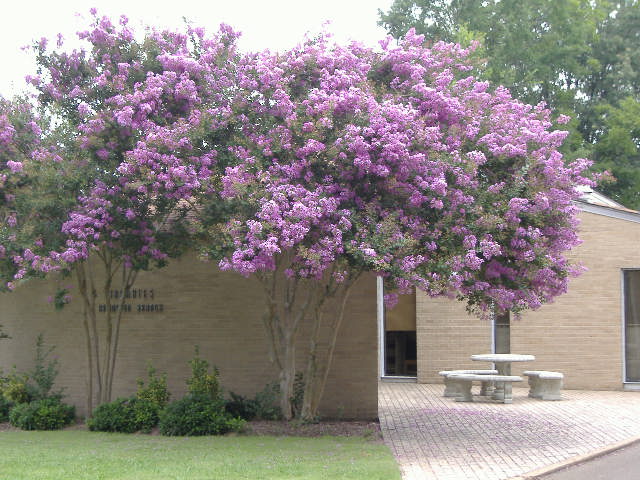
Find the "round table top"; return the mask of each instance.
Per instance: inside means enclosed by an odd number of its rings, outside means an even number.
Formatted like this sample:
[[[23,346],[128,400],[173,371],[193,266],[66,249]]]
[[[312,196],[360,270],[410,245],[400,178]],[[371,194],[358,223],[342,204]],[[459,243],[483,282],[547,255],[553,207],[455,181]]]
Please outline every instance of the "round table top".
[[[532,361],[536,359],[533,355],[517,354],[477,354],[475,355],[471,355],[471,360],[478,361],[483,361],[496,363],[509,362],[517,362]]]

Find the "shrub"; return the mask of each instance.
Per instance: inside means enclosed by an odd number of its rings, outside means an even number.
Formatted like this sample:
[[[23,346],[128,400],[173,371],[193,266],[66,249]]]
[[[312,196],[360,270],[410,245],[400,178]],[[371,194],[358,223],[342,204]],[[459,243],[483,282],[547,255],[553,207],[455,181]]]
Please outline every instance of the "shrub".
[[[254,401],[256,408],[256,418],[267,420],[278,420],[282,418],[281,410],[279,404],[280,389],[278,384],[274,382],[266,385],[262,391],[256,393]]]
[[[58,398],[48,398],[46,399],[38,400],[28,403],[19,404],[15,406],[10,410],[9,417],[11,424],[24,430],[57,430],[69,424],[73,421],[75,414],[75,407],[62,403]]]
[[[33,400],[39,400],[49,398],[62,398],[62,391],[52,393],[52,389],[58,374],[58,359],[49,360],[50,354],[55,350],[55,346],[45,349],[44,344],[43,335],[39,333],[36,343],[36,356],[34,369],[28,374],[27,378],[32,381],[27,381],[27,387]]]
[[[26,375],[21,375],[14,372],[5,379],[2,391],[2,395],[6,401],[15,404],[28,403],[33,399],[27,384],[28,378]]]
[[[154,427],[156,427],[159,421],[159,415],[161,410],[156,403],[150,400],[137,398],[130,401],[133,408],[135,421],[136,429],[145,433],[149,433]]]
[[[183,398],[169,404],[160,414],[159,426],[161,434],[169,436],[190,436],[223,434],[230,431],[240,431],[244,426],[244,420],[232,417],[224,411],[224,401],[212,399],[209,395],[197,395],[189,394]]]
[[[28,403],[37,400],[42,400],[52,398],[59,400],[62,398],[62,391],[51,392],[58,374],[58,363],[57,359],[49,360],[49,355],[54,351],[55,347],[45,349],[44,344],[43,335],[39,333],[36,343],[36,349],[35,366],[31,372],[20,374],[14,370],[8,377],[2,379],[2,396],[8,401],[14,404]]]
[[[136,419],[136,413],[134,407],[136,400],[133,398],[119,398],[112,402],[102,404],[95,408],[90,419],[86,422],[91,431],[132,433],[140,430],[139,425]]]
[[[166,406],[169,400],[170,396],[167,386],[167,380],[166,373],[160,376],[156,375],[156,371],[151,364],[148,367],[148,378],[146,387],[143,379],[138,379],[138,390],[136,394],[136,398],[133,404],[137,426],[142,431],[148,433],[158,424],[160,411]]]
[[[239,417],[245,420],[251,420],[255,418],[266,420],[277,420],[282,418],[281,411],[278,404],[279,394],[279,387],[277,383],[272,383],[265,386],[263,390],[256,393],[255,397],[251,399],[230,391],[230,399],[225,402],[225,408],[228,413],[235,417]]]
[[[150,363],[147,370],[148,374],[149,375],[146,387],[142,379],[137,380],[138,390],[135,397],[140,400],[146,400],[157,406],[159,410],[165,407],[169,401],[170,395],[167,385],[167,377],[166,373],[157,377],[155,368]]]
[[[219,373],[218,369],[214,366],[212,375],[208,373],[209,368],[209,364],[206,360],[199,357],[199,349],[196,345],[195,350],[195,357],[189,363],[191,367],[192,373],[191,377],[187,381],[188,391],[191,395],[199,397],[201,396],[208,397],[213,400],[218,401],[222,401],[222,390],[219,384],[218,377]]]
[[[228,392],[231,398],[225,401],[225,411],[233,417],[238,417],[247,420],[253,420],[256,416],[256,404],[254,400],[232,392]]]
[[[12,408],[13,404],[4,398],[4,396],[0,395],[0,422],[4,422],[8,421],[9,417],[9,412]]]

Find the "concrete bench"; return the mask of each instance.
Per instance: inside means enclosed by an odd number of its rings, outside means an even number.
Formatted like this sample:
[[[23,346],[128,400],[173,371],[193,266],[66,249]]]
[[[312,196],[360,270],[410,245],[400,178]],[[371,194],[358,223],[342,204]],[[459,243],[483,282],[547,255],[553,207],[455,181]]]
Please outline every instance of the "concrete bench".
[[[486,375],[493,375],[498,374],[497,370],[449,370],[445,371],[440,371],[438,375],[442,376],[445,384],[444,397],[456,397],[460,394],[457,389],[457,384],[449,380],[449,375],[454,374],[463,374]],[[491,389],[491,381],[482,382],[480,395],[487,395]]]
[[[561,391],[564,377],[562,373],[549,371],[526,371],[522,374],[528,377],[528,381],[530,389],[528,397],[551,401],[556,400],[561,400]]]
[[[503,403],[508,404],[512,403],[512,382],[521,382],[523,377],[507,375],[487,375],[465,374],[450,374],[447,378],[456,385],[459,394],[456,398],[456,401],[465,402],[473,402],[471,391],[473,381],[488,382],[494,382],[503,386],[504,395],[499,398]]]

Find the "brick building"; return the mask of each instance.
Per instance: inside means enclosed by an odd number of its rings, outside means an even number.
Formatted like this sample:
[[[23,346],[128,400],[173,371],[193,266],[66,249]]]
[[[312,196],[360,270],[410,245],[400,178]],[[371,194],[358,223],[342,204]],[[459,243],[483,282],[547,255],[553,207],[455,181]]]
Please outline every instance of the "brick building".
[[[580,237],[584,242],[571,253],[572,259],[589,269],[580,276],[570,280],[568,292],[536,311],[528,312],[509,322],[480,320],[467,314],[463,304],[446,299],[432,299],[422,293],[402,299],[398,310],[386,312],[384,335],[380,337],[386,348],[380,355],[381,376],[417,377],[417,382],[430,383],[442,382],[437,371],[460,368],[489,368],[489,364],[470,362],[469,355],[480,353],[515,353],[536,355],[533,363],[513,364],[513,374],[519,374],[525,369],[554,370],[565,373],[565,387],[572,389],[634,389],[640,386],[640,212],[630,210],[589,189],[580,202]]]
[[[552,303],[508,323],[483,321],[466,314],[463,304],[444,299],[432,299],[421,293],[401,297],[398,307],[385,312],[380,282],[372,276],[362,279],[352,293],[341,330],[320,413],[328,417],[369,418],[377,417],[377,384],[380,376],[430,382],[441,382],[437,372],[444,369],[489,367],[469,361],[470,354],[506,351],[536,355],[535,363],[513,365],[514,375],[531,368],[563,371],[567,388],[616,389],[640,387],[640,213],[627,209],[590,190],[579,204],[583,244],[572,253],[574,260],[586,265],[588,271],[570,282],[569,292]],[[188,256],[162,270],[140,273],[121,326],[119,354],[115,373],[114,398],[135,393],[136,379],[145,376],[148,361],[161,372],[168,372],[169,387],[176,399],[183,394],[195,345],[199,345],[202,356],[218,367],[223,388],[249,396],[276,380],[276,373],[268,359],[268,348],[262,324],[263,300],[259,285],[236,274],[219,272],[215,267]],[[15,364],[21,371],[32,367],[37,334],[43,333],[47,345],[55,345],[60,364],[59,387],[64,387],[67,398],[83,415],[87,380],[85,343],[80,302],[74,301],[58,312],[46,301],[57,289],[73,282],[62,279],[44,281],[33,281],[12,293],[0,295],[0,322],[13,339],[0,342],[0,367],[6,372]],[[305,355],[306,342],[299,343],[299,355]]]
[[[221,385],[225,390],[251,396],[277,379],[277,373],[270,362],[262,318],[264,303],[262,289],[257,282],[234,273],[221,272],[212,264],[203,263],[193,256],[187,256],[158,271],[140,272],[123,315],[112,398],[132,395],[136,390],[136,379],[145,377],[148,361],[160,372],[167,372],[169,388],[174,398],[179,398],[185,391],[185,381],[190,375],[189,361],[194,355],[194,345],[199,346],[201,356],[219,368]],[[46,281],[34,280],[10,293],[0,295],[0,322],[12,339],[0,341],[0,367],[6,372],[15,364],[20,372],[32,368],[37,334],[43,333],[46,345],[55,345],[60,367],[57,385],[65,388],[66,400],[76,405],[80,414],[85,414],[87,376],[85,338],[80,300],[73,300],[59,312],[46,299],[59,288],[73,285],[73,280],[54,279]],[[320,411],[326,417],[360,418],[377,418],[377,378],[375,276],[360,279],[351,293]],[[301,360],[308,346],[308,341],[301,341],[297,347]],[[71,296],[77,295],[71,287]]]

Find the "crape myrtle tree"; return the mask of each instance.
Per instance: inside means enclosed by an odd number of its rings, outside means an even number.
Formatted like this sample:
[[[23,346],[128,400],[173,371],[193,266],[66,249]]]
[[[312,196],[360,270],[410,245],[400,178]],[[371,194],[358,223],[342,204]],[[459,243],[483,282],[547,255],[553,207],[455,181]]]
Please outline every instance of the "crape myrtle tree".
[[[494,90],[471,75],[468,49],[442,42],[425,48],[424,38],[411,32],[396,47],[386,40],[380,52],[354,44],[339,47],[323,35],[284,53],[237,54],[233,45],[237,34],[225,26],[211,39],[198,29],[188,29],[187,35],[150,32],[139,43],[127,28],[96,17],[96,26],[80,36],[89,42],[90,50],[67,53],[37,47],[42,76],[33,80],[60,136],[37,160],[76,179],[78,186],[63,195],[75,203],[64,211],[59,233],[10,258],[23,275],[60,269],[74,272],[84,304],[88,351],[99,403],[110,398],[121,308],[107,308],[107,340],[98,344],[96,303],[98,284],[108,301],[114,280],[124,292],[139,271],[179,253],[191,238],[199,240],[205,257],[219,260],[221,268],[257,278],[266,295],[264,320],[272,358],[279,372],[282,414],[310,420],[316,417],[351,288],[364,275],[371,271],[402,291],[416,286],[432,295],[449,295],[467,301],[471,309],[485,315],[490,305],[507,312],[537,307],[564,291],[571,268],[562,254],[575,244],[575,186],[591,182],[582,175],[589,162],[580,160],[567,166],[557,150],[566,134],[556,130],[549,111],[513,100],[506,89]],[[293,411],[295,373],[301,372],[305,383],[301,411]],[[306,362],[297,364],[296,347],[301,339],[309,343]],[[304,319],[310,322],[310,337],[300,339]]]
[[[196,202],[209,257],[220,259],[221,268],[257,278],[267,295],[264,322],[271,347],[271,356],[280,373],[281,405],[285,419],[297,415],[308,421],[316,417],[350,290],[366,272],[374,272],[402,291],[416,286],[432,295],[447,295],[467,301],[470,309],[486,316],[490,308],[515,312],[540,306],[565,290],[568,275],[573,272],[563,253],[579,242],[575,234],[577,185],[592,183],[582,174],[590,163],[583,159],[567,165],[557,150],[567,133],[556,129],[549,111],[514,100],[506,89],[489,90],[489,85],[472,76],[467,58],[471,50],[440,42],[427,49],[423,38],[412,31],[396,46],[384,41],[382,53],[354,44],[339,47],[322,36],[281,54],[266,52],[244,56],[238,63],[228,107],[215,111],[213,125],[224,125],[233,139],[226,148],[215,148],[215,172]],[[296,364],[296,347],[303,319],[311,320],[308,354],[304,365]],[[301,412],[293,411],[295,373],[301,372],[305,383]],[[133,156],[128,168],[142,172],[149,170],[145,155]],[[205,149],[213,144],[198,142]]]
[[[61,41],[51,51],[44,40],[34,46],[40,73],[30,80],[37,92],[35,100],[55,126],[55,141],[29,158],[29,162],[51,172],[45,182],[40,174],[33,182],[39,186],[26,193],[35,198],[55,196],[58,207],[48,219],[39,204],[31,202],[22,213],[26,225],[54,224],[46,236],[34,237],[28,226],[19,230],[26,235],[16,247],[19,252],[9,257],[16,271],[9,287],[22,277],[58,271],[74,275],[82,304],[88,366],[87,407],[92,410],[94,400],[101,404],[111,399],[123,307],[139,271],[164,266],[168,258],[178,256],[187,248],[194,231],[186,221],[191,204],[176,193],[192,173],[171,164],[168,152],[154,151],[155,171],[161,181],[172,185],[171,194],[159,195],[127,174],[127,158],[139,147],[141,138],[151,143],[158,128],[184,121],[197,97],[199,85],[209,86],[220,72],[216,70],[231,43],[223,34],[207,42],[202,41],[203,32],[189,30],[183,33],[148,30],[142,39],[136,39],[124,16],[117,25],[93,11],[94,23],[90,29],[78,34],[85,47],[70,52],[63,49]],[[193,71],[195,55],[206,59],[202,68]],[[169,146],[177,155],[182,153],[180,143]],[[202,169],[206,171],[207,157],[201,159]],[[105,304],[105,312],[99,312],[100,303]]]

